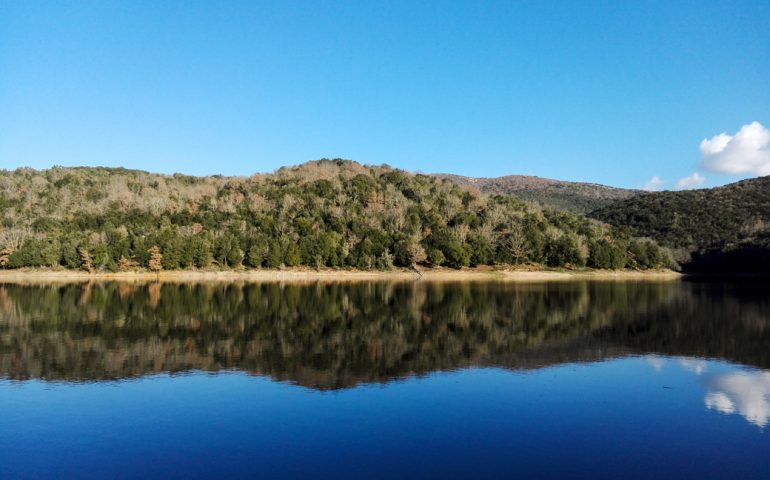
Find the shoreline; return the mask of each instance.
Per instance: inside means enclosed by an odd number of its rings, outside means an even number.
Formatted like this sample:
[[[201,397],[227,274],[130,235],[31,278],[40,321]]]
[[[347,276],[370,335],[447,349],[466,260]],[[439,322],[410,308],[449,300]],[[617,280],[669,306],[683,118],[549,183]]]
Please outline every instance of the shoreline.
[[[422,270],[395,269],[390,271],[332,270],[291,269],[277,270],[242,270],[238,271],[194,270],[164,271],[157,273],[141,271],[106,273],[93,273],[65,270],[0,270],[0,283],[19,284],[108,282],[146,283],[151,282],[180,283],[234,282],[260,283],[269,282],[330,282],[387,281],[436,281],[441,282],[462,281],[543,282],[556,281],[589,280],[619,281],[623,280],[654,281],[681,279],[683,274],[670,270],[652,270],[648,271],[618,270],[500,270],[477,268],[457,270],[445,268]]]

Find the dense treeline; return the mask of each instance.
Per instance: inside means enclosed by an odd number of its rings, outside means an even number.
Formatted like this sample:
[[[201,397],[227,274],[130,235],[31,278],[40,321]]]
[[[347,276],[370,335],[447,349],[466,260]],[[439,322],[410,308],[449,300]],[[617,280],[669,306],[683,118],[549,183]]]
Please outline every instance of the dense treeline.
[[[0,172],[0,267],[63,267],[72,269],[103,270],[217,268],[278,268],[283,266],[344,267],[376,269],[415,265],[461,267],[491,264],[537,263],[552,267],[651,268],[666,264],[667,256],[652,242],[633,239],[598,222],[565,212],[541,211],[511,197],[482,195],[447,180],[412,174],[385,166],[370,167],[344,160],[324,160],[246,178],[167,176],[122,169],[94,168],[57,168],[41,171],[26,169]]]
[[[692,270],[717,272],[734,271],[770,271],[770,176],[743,181],[717,188],[674,192],[658,192],[640,195],[611,205],[591,213],[591,217],[617,226],[630,228],[632,234],[653,238],[662,245],[679,250],[678,259],[687,268]]]

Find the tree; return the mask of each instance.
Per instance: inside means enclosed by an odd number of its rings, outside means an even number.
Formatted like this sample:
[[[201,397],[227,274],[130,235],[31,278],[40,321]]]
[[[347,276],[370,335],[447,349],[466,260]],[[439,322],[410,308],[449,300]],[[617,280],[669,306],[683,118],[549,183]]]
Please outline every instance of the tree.
[[[518,264],[523,262],[527,259],[529,251],[527,238],[524,229],[520,223],[515,223],[505,237],[505,249],[510,256],[514,264]]]
[[[547,265],[551,267],[559,267],[571,265],[580,267],[585,265],[585,259],[582,255],[575,239],[569,235],[563,234],[557,238],[550,238],[546,243],[545,255]]]
[[[163,262],[162,264],[163,257],[158,246],[154,245],[148,250],[150,258],[149,259],[149,267],[151,271],[158,272],[163,269]]]
[[[661,266],[661,265],[665,266],[670,263],[669,258],[668,260],[667,255],[661,247],[651,241],[644,242],[647,262],[646,267],[649,268],[656,268]]]
[[[413,240],[409,242],[406,248],[406,252],[410,267],[415,267],[418,263],[422,263],[428,258],[425,250],[419,242]]]
[[[283,261],[286,266],[296,266],[301,264],[301,255],[299,247],[296,243],[287,241],[283,247],[284,253]]]
[[[80,268],[85,271],[90,273],[93,272],[93,264],[91,256],[86,249],[81,247],[78,251],[80,258]]]
[[[283,260],[283,251],[279,242],[277,239],[272,239],[269,243],[267,255],[266,262],[268,268],[279,268],[284,265]]]
[[[214,256],[218,263],[222,266],[236,267],[241,265],[244,259],[244,254],[236,237],[229,232],[216,238],[214,248]]]
[[[628,257],[625,248],[618,244],[603,238],[589,243],[589,251],[588,266],[601,269],[622,269],[627,265]]]
[[[461,245],[464,245],[466,242],[471,230],[469,226],[463,223],[456,225],[451,229],[451,234],[455,241]]]
[[[529,246],[528,259],[533,262],[545,262],[545,255],[546,237],[545,232],[547,228],[547,224],[545,222],[541,223],[534,219],[529,219],[524,227],[527,240]]]
[[[450,241],[442,246],[442,250],[445,256],[445,263],[452,268],[460,268],[470,266],[471,254],[469,250],[455,241]]]
[[[664,263],[665,259],[663,254],[658,246],[651,242],[647,241],[632,240],[629,245],[628,250],[629,264],[635,268],[644,269],[648,269],[655,268]]]
[[[474,266],[481,265],[485,265],[493,262],[494,253],[492,245],[486,236],[477,234],[470,235],[464,248],[470,255],[470,264]]]
[[[254,239],[254,240],[247,253],[246,260],[249,265],[256,268],[262,267],[266,260],[269,250],[269,246],[267,240],[262,237]]]
[[[15,249],[11,247],[6,247],[1,250],[0,251],[0,268],[5,268],[8,266],[9,262],[10,255],[14,254]]]
[[[100,243],[95,246],[92,251],[91,254],[94,267],[100,270],[105,269],[112,271],[116,270],[115,269],[115,264],[113,261],[109,251],[107,245]]]
[[[434,248],[429,251],[428,255],[428,259],[433,266],[436,267],[440,266],[444,263],[445,257],[442,251],[436,248]]]
[[[391,270],[393,267],[393,256],[389,251],[385,250],[381,254],[377,259],[376,264],[377,268],[383,270]]]
[[[136,261],[129,259],[124,256],[121,256],[118,261],[118,270],[122,272],[127,272],[133,270],[138,267],[138,263]]]
[[[199,268],[203,268],[207,267],[212,263],[213,259],[212,244],[208,235],[199,233],[189,237],[187,244],[187,248],[190,252],[191,262],[194,267]]]
[[[77,242],[75,239],[65,239],[62,243],[60,255],[63,266],[70,269],[79,269],[81,264],[81,259]]]

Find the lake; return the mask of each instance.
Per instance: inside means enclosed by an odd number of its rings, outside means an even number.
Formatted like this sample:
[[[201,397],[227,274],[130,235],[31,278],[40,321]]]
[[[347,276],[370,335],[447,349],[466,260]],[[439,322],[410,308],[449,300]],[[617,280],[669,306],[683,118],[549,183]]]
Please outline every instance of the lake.
[[[158,284],[99,283],[44,286],[0,285],[0,478],[200,478],[223,477],[296,478],[770,478],[770,285],[758,282],[639,281],[574,281],[549,283],[372,283]]]

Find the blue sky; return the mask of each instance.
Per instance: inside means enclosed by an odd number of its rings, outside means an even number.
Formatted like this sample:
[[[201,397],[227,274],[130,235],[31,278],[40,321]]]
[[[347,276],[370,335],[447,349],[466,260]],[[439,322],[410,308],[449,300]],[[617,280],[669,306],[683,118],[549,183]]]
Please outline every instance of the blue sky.
[[[761,174],[764,167],[736,168],[743,146],[756,144],[770,125],[770,1],[574,1],[486,2],[414,1],[361,2],[283,1],[210,2],[0,1],[0,168],[94,165],[123,166],[167,173],[244,175],[324,157],[341,157],[371,164],[385,163],[414,171],[456,173],[475,176],[522,174],[639,188],[657,175],[662,181],[657,188],[674,188],[677,181],[698,172],[693,184],[711,186]],[[711,153],[732,152],[725,166],[702,157],[701,142],[723,132],[733,135],[706,145]],[[744,125],[759,124],[745,142],[729,142]],[[755,164],[767,164],[767,148],[758,146]]]

